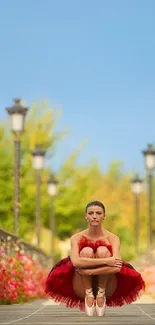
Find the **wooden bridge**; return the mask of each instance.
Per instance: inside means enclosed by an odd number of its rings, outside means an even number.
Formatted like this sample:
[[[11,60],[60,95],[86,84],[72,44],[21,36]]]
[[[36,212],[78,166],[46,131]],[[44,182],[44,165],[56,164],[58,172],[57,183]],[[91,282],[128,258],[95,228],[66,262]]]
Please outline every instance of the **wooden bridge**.
[[[84,312],[80,312],[79,310],[67,308],[61,305],[56,305],[50,300],[43,300],[35,301],[31,303],[26,303],[17,305],[10,305],[0,306],[0,325],[12,325],[10,324],[26,325],[79,325],[77,324],[86,325],[96,324],[119,325],[131,324],[136,325],[148,325],[155,324],[155,302],[152,300],[148,300],[146,303],[144,298],[143,300],[133,304],[121,307],[109,308],[106,309],[106,313],[104,317],[90,317],[86,316]]]

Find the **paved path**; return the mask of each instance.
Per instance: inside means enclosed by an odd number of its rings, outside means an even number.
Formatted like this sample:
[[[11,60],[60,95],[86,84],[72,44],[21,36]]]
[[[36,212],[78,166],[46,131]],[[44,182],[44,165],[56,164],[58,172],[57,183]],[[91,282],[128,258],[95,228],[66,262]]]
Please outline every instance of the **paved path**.
[[[35,301],[31,303],[27,303],[18,305],[0,306],[0,325],[12,325],[10,324],[26,325],[75,325],[79,324],[84,325],[99,324],[116,325],[125,325],[129,324],[138,325],[148,325],[155,324],[155,302],[149,298],[147,299],[142,297],[142,300],[139,300],[137,304],[133,304],[126,306],[106,309],[106,315],[103,317],[90,317],[86,316],[84,312],[80,312],[79,310],[67,308],[61,305],[57,305],[50,300],[43,300]]]

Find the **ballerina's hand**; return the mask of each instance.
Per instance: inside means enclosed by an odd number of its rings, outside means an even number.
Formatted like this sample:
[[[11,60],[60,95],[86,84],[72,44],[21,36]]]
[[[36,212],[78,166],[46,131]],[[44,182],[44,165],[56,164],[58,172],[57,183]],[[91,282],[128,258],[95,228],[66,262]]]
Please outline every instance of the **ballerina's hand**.
[[[84,269],[76,268],[76,272],[80,274],[81,275],[91,275],[91,270],[87,269]]]
[[[111,257],[109,257],[107,263],[105,263],[109,266],[114,267],[120,267],[121,269],[123,262],[121,259],[116,258],[113,256]]]

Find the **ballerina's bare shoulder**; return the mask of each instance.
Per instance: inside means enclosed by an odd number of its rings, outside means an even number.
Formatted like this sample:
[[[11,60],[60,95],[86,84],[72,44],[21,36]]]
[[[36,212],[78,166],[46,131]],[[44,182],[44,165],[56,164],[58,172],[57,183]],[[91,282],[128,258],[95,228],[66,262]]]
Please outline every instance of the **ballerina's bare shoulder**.
[[[101,236],[97,236],[93,237],[88,235],[88,229],[86,229],[82,231],[77,233],[72,236],[72,239],[76,240],[78,243],[80,239],[84,236],[88,238],[88,239],[92,241],[103,240],[108,243],[112,244],[112,243],[115,239],[119,239],[118,236],[112,233],[105,229],[104,228],[103,235]]]

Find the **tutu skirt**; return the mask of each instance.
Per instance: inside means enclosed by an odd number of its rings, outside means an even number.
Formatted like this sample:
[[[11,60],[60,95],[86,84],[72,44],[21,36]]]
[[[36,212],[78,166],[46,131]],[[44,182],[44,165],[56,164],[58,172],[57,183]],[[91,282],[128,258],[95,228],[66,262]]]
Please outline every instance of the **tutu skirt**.
[[[77,308],[84,311],[84,301],[78,297],[74,291],[73,286],[73,278],[76,270],[71,261],[69,256],[62,259],[57,263],[54,266],[48,275],[45,286],[45,291],[47,295],[52,298],[55,302],[59,302],[66,305],[66,307]],[[107,306],[121,306],[125,304],[130,304],[136,300],[139,297],[142,290],[145,290],[145,283],[140,273],[134,269],[132,265],[124,261],[120,271],[121,272],[114,274],[117,278],[117,285],[116,289],[112,295],[106,299]],[[79,245],[79,253],[83,247],[92,247],[95,252],[99,246],[106,246],[112,254],[112,249],[111,245],[107,245],[105,242],[101,241],[92,242],[85,237],[83,237]]]

